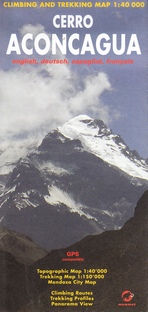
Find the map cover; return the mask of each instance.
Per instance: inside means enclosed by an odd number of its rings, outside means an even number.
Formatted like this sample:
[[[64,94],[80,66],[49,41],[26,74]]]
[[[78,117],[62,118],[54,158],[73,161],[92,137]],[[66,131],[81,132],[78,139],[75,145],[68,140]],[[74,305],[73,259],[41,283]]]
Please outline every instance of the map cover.
[[[0,184],[0,312],[123,312],[147,312],[147,254],[148,158],[147,141],[148,125],[147,94],[147,1],[58,1],[1,1],[0,6]]]

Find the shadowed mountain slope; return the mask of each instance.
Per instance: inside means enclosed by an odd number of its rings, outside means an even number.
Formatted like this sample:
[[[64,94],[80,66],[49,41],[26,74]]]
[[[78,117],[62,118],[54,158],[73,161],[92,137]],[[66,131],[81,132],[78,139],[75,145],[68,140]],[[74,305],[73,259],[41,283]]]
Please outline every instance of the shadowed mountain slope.
[[[110,311],[117,312],[125,308],[127,312],[134,311],[147,312],[147,283],[146,279],[147,269],[147,238],[148,216],[147,212],[148,202],[148,191],[143,194],[135,209],[135,213],[133,218],[126,222],[121,230],[113,231],[109,231],[96,235],[88,236],[68,248],[59,250],[55,250],[30,266],[19,263],[10,253],[1,250],[1,294],[0,311],[5,312],[28,312],[63,311],[72,312],[77,310],[81,311],[106,312]],[[44,270],[68,270],[69,273],[72,270],[82,270],[82,276],[84,273],[84,269],[89,271],[85,274],[85,278],[79,277],[77,273],[71,273],[68,275],[75,276],[74,280],[83,281],[83,285],[75,284],[67,276],[62,281],[71,281],[71,284],[48,284],[47,280],[57,281],[55,276],[44,279],[39,278],[39,274],[37,273],[37,269]],[[51,291],[64,292],[79,292],[90,294],[80,301],[72,301],[78,303],[78,307],[68,306],[65,307],[52,305]],[[63,258],[68,258],[67,251],[74,251],[79,253],[79,258],[84,258],[84,261],[62,261]],[[90,270],[97,270],[107,268],[107,272],[104,279],[96,279]],[[131,301],[127,302],[121,298],[122,293],[126,290],[134,295]],[[79,302],[93,303],[93,305],[81,306]],[[60,303],[71,302],[65,300],[60,299],[55,303]],[[96,283],[97,284],[86,284],[85,279]],[[128,304],[127,303],[135,306],[118,306],[121,304]],[[87,273],[90,276],[86,278]],[[93,297],[94,301],[90,301]]]

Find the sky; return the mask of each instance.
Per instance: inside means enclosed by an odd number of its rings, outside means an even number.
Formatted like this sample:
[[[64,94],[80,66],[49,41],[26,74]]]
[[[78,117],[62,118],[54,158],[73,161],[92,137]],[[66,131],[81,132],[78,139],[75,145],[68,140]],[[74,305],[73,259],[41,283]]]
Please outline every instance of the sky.
[[[130,8],[118,7],[114,7],[112,2],[110,8],[94,8],[95,1],[92,1],[92,8],[58,8],[56,0],[54,8],[39,8],[41,1],[37,1],[38,6],[35,8],[25,8],[3,7],[3,0],[0,5],[0,114],[1,118],[0,127],[0,150],[17,145],[21,146],[35,141],[39,143],[49,131],[64,123],[68,120],[80,114],[86,114],[93,118],[102,119],[113,132],[119,134],[131,150],[136,149],[143,158],[148,158],[147,141],[148,125],[147,102],[147,7],[141,8],[132,8],[129,0]],[[94,44],[98,35],[102,33],[106,33],[111,37],[113,33],[118,35],[120,46],[120,34],[126,34],[126,48],[128,45],[131,34],[136,34],[138,38],[141,51],[141,55],[137,55],[135,51],[130,55],[126,55],[126,50],[123,55],[115,55],[112,51],[107,55],[101,56],[96,52],[95,56],[87,52],[83,55],[74,55],[68,51],[65,56],[59,51],[53,56],[50,51],[46,56],[40,56],[34,51],[33,55],[28,56],[24,54],[21,48],[21,43],[22,37],[27,33],[31,33],[35,36],[42,32],[51,38],[51,34],[58,34],[60,39],[62,34],[66,34],[68,38],[74,33],[80,34],[80,47],[81,47],[85,34],[90,32]],[[55,28],[53,24],[53,18],[56,14],[63,15],[80,15],[83,17],[90,14],[93,18],[93,24],[91,28]],[[17,36],[20,47],[21,55],[17,55],[15,51],[8,55],[6,53],[10,37],[14,32]],[[106,64],[108,58],[115,60],[132,59],[133,64],[122,65]],[[102,59],[103,64],[84,64],[78,65],[72,63],[72,60],[87,60]],[[21,65],[12,64],[12,60],[29,59],[35,58],[38,64]],[[66,59],[68,63],[60,64],[40,64],[44,58],[49,59]],[[28,41],[28,48],[33,48],[31,41]],[[15,2],[6,2],[9,6]],[[41,42],[41,48],[43,48],[43,42]],[[121,0],[117,3],[123,3]]]

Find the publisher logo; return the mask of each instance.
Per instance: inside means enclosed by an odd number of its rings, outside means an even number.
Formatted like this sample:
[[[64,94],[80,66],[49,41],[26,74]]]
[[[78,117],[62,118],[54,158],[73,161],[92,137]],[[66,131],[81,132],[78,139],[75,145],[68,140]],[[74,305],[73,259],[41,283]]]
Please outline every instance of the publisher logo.
[[[125,306],[132,307],[136,306],[136,302],[135,304],[132,300],[134,296],[134,294],[129,290],[124,290],[121,295],[122,301],[122,303],[118,303],[118,306],[122,307]]]
[[[134,295],[131,291],[127,290],[125,290],[122,294],[121,296],[124,302],[129,302],[133,299]]]

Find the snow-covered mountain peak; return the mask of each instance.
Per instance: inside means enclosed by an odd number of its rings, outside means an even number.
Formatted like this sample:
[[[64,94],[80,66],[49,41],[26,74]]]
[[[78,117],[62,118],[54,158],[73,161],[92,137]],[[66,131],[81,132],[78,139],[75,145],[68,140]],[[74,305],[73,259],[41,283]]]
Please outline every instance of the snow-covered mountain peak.
[[[141,159],[142,158],[136,156],[136,154],[131,152],[122,139],[119,135],[113,134],[111,130],[100,120],[94,120],[86,115],[81,115],[74,118],[67,122],[62,126],[57,129],[63,136],[72,140],[76,139],[80,140],[82,145],[85,150],[91,153],[100,158],[111,165],[118,168],[123,171],[127,174],[135,178],[148,179],[148,171],[145,160]]]
[[[76,138],[76,134],[78,136],[82,134],[91,136],[106,135],[111,134],[111,130],[108,128],[106,126],[103,122],[102,120],[93,119],[89,117],[86,115],[80,115],[76,117],[67,122],[61,127],[58,128],[59,131],[65,136],[72,139]],[[63,132],[64,130],[64,134]]]

